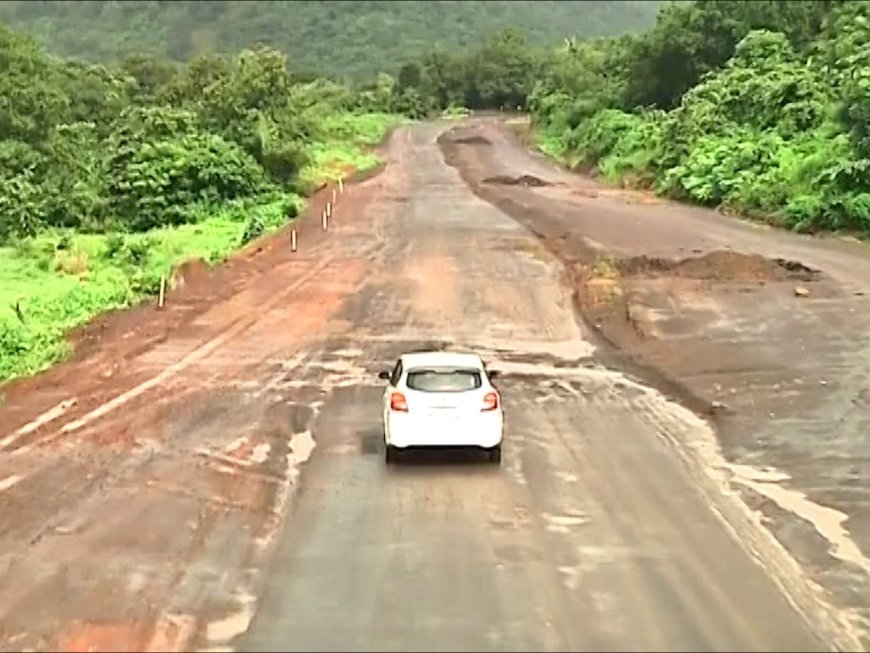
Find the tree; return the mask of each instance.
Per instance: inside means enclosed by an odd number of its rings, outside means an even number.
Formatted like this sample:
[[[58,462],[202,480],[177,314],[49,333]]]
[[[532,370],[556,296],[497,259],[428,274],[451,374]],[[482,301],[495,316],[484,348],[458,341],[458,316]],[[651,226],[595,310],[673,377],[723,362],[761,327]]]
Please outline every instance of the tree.
[[[235,144],[203,130],[196,113],[165,107],[132,107],[122,113],[111,139],[106,171],[109,200],[112,211],[133,229],[141,230],[188,221],[187,208],[194,203],[224,200],[255,194],[263,188],[263,172],[254,159]]]
[[[132,100],[140,104],[152,103],[163,88],[173,80],[178,72],[176,66],[170,61],[154,55],[145,53],[135,53],[125,57],[120,66],[121,74],[130,77],[134,83],[131,93]]]
[[[0,95],[4,100],[0,105],[0,139],[16,139],[32,144],[44,141],[49,135],[52,125],[67,119],[69,114],[70,99],[57,84],[58,75],[50,60],[40,50],[33,39],[16,34],[0,25],[0,69],[3,73],[0,77]]]
[[[46,3],[26,0],[4,17],[18,28],[30,30],[57,55],[113,64],[132,52],[150,52],[167,55],[177,63],[185,63],[193,55],[216,52],[232,57],[254,43],[263,42],[287,53],[294,69],[315,72],[319,75],[340,75],[361,83],[384,71],[397,76],[402,65],[418,60],[434,44],[451,53],[478,49],[482,35],[509,25],[518,26],[529,43],[540,45],[555,42],[572,33],[580,38],[610,35],[647,28],[654,20],[659,0],[563,0],[559,2],[528,0],[489,0],[485,2],[389,2],[381,0],[319,0],[315,2],[252,2],[212,0],[129,0],[110,2],[99,0],[69,0]],[[2,9],[13,3],[0,3]]]
[[[406,90],[404,89],[412,88],[416,89],[419,88],[421,81],[421,73],[420,66],[415,62],[411,62],[402,66],[400,69],[397,82],[399,92]]]
[[[732,57],[737,43],[752,30],[763,29],[783,32],[794,46],[803,49],[818,32],[824,18],[842,0],[804,0],[797,2],[778,0],[706,0],[682,5],[666,5],[660,12],[654,28],[635,42],[624,100],[624,107],[651,106],[667,109],[677,106],[684,92],[699,82],[704,75],[721,67]]]

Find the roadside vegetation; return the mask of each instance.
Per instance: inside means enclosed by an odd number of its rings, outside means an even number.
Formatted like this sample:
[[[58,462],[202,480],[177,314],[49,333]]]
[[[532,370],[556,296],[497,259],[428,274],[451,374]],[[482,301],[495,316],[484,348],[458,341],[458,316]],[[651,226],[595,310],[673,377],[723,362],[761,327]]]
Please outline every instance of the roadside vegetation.
[[[435,51],[418,61],[403,65],[395,76],[384,73],[355,84],[297,74],[282,52],[259,44],[230,57],[205,53],[182,65],[149,53],[130,54],[116,65],[86,63],[52,57],[33,38],[0,25],[0,96],[7,99],[0,113],[0,382],[38,372],[69,353],[68,333],[101,312],[134,304],[157,292],[162,276],[169,277],[173,267],[194,256],[216,264],[240,246],[285,224],[302,209],[305,197],[324,183],[379,164],[371,150],[396,123],[429,115],[461,116],[471,109],[521,105],[540,61],[515,29],[496,33],[467,55]]]
[[[737,211],[801,231],[836,230],[870,233],[870,4],[856,0],[708,0],[667,3],[649,31],[538,45],[517,28],[496,30],[466,49],[439,45],[434,37],[423,55],[396,65],[397,70],[348,81],[305,74],[281,51],[259,44],[226,56],[206,51],[181,64],[158,54],[127,53],[116,63],[87,63],[50,56],[33,38],[0,25],[0,179],[0,381],[36,372],[67,354],[66,334],[102,311],[131,305],[156,292],[161,277],[186,258],[199,257],[215,264],[242,245],[285,224],[303,208],[305,197],[325,182],[378,164],[371,149],[396,122],[430,116],[451,119],[482,109],[528,110],[541,149],[571,166],[596,171],[611,181],[653,189],[660,194]],[[100,16],[118,3],[12,3],[22,24],[56,25],[46,7],[78,21],[86,4]],[[218,6],[218,2],[160,4],[177,7]],[[301,3],[274,3],[269,12]],[[371,8],[359,16],[384,16]]]
[[[654,27],[645,34],[581,42],[567,41],[529,97],[533,121],[542,150],[573,167],[596,170],[608,180],[653,189],[661,195],[717,206],[800,231],[839,230],[870,233],[870,4],[861,1],[809,0],[798,2],[714,0],[664,7]]]
[[[303,208],[305,196],[325,182],[378,164],[370,149],[401,116],[346,87],[328,80],[300,81],[290,73],[283,53],[261,46],[232,57],[202,56],[181,67],[153,56],[135,55],[116,67],[58,60],[48,55],[31,38],[0,26],[0,94],[6,101],[0,108],[0,381],[31,374],[62,358],[68,352],[67,333],[103,311],[132,305],[157,291],[161,277],[182,261],[196,256],[215,264],[240,246],[285,224]]]

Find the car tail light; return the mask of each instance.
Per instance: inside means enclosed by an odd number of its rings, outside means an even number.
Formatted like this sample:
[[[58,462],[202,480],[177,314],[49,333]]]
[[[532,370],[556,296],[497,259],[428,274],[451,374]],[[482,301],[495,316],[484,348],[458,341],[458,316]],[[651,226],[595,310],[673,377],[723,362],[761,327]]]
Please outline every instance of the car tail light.
[[[488,392],[484,397],[484,405],[480,412],[490,411],[498,409],[499,405],[499,396],[497,392]]]
[[[390,408],[392,411],[401,412],[408,412],[408,408],[406,399],[403,394],[398,392],[391,393]]]

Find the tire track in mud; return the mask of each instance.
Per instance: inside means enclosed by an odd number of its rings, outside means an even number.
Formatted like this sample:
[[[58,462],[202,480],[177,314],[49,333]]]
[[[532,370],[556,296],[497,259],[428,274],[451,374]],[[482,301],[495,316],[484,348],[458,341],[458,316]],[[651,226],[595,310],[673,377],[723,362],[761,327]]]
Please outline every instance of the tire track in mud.
[[[190,642],[209,636],[218,643],[238,628],[251,595],[244,593],[277,532],[298,481],[299,470],[314,450],[312,426],[322,405],[321,389],[332,377],[316,365],[320,341],[334,327],[316,328],[299,355],[290,335],[328,313],[354,288],[362,269],[352,264],[380,251],[382,240],[360,239],[369,225],[360,219],[339,224],[350,243],[307,264],[302,274],[201,344],[165,343],[149,366],[164,368],[129,390],[84,413],[68,399],[10,434],[3,443],[24,473],[8,476],[4,489],[18,499],[45,482],[63,485],[65,476],[55,474],[57,465],[73,475],[80,457],[88,474],[82,490],[58,502],[42,496],[39,505],[51,509],[35,538],[15,553],[8,549],[0,559],[5,589],[0,591],[0,641],[14,640],[16,647],[127,650],[186,650]],[[268,313],[315,281],[329,301],[321,298],[287,329],[286,323],[268,318]],[[265,347],[239,348],[240,337],[255,338],[276,327],[282,333]],[[27,607],[39,596],[46,598],[39,610],[60,620],[32,622]],[[155,545],[165,558],[158,574],[152,556]],[[112,564],[107,568],[94,565],[101,551]],[[272,352],[281,364],[258,365]],[[110,419],[123,405],[132,416]],[[84,591],[84,587],[101,585],[105,592]],[[130,434],[127,443],[115,441],[121,432]],[[98,439],[112,434],[111,449]],[[219,309],[215,317],[220,325],[227,315]],[[210,626],[201,617],[219,615]],[[231,596],[224,590],[238,578]],[[63,446],[45,449],[56,439]],[[290,353],[276,351],[275,342]],[[87,614],[99,621],[80,620]],[[63,418],[74,420],[56,427]],[[156,605],[167,608],[157,615]]]
[[[238,319],[217,335],[191,351],[176,362],[166,367],[156,375],[107,401],[84,415],[63,425],[55,433],[39,438],[39,444],[45,444],[68,433],[76,431],[108,414],[144,393],[162,386],[168,380],[191,365],[203,359],[249,329],[262,319],[262,314],[273,308],[314,278],[332,262],[332,257],[325,257],[299,279],[264,303],[261,308],[261,312]],[[7,451],[18,439],[61,417],[65,413],[67,408],[75,404],[77,398],[70,398],[20,428],[2,441],[2,448]]]
[[[746,607],[733,602],[741,594],[717,589],[715,574],[707,566],[706,545],[717,540],[691,535],[686,543],[683,530],[694,527],[673,504],[681,500],[659,486],[655,476],[640,478],[630,472],[644,469],[643,447],[635,453],[628,451],[631,467],[616,474],[629,474],[622,480],[595,470],[602,462],[595,452],[607,444],[584,434],[582,419],[590,414],[615,415],[615,410],[656,425],[655,409],[661,407],[666,417],[660,426],[663,430],[709,428],[681,407],[666,401],[656,392],[596,364],[588,358],[567,358],[502,347],[498,353],[482,351],[485,360],[504,373],[497,383],[505,398],[507,421],[505,470],[542,501],[541,474],[552,475],[550,469],[533,471],[522,465],[523,450],[538,439],[547,451],[554,444],[581,457],[572,465],[554,464],[560,477],[573,484],[542,500],[552,508],[535,516],[538,530],[561,542],[555,549],[558,575],[586,616],[598,614],[596,630],[601,642],[625,635],[627,645],[641,637],[646,641],[668,641],[668,637],[697,642],[752,642],[754,635],[745,631]],[[369,345],[354,342],[368,353],[355,353],[344,363],[317,358],[316,367],[332,370],[330,388],[376,386],[375,372],[403,351],[439,344],[416,340],[379,340]],[[618,596],[612,597],[591,593],[583,569],[594,555],[587,542],[573,559],[567,554],[576,543],[575,535],[584,529],[610,533],[617,545],[610,553],[633,547],[635,557],[614,566],[605,564],[606,573],[594,583],[597,589],[614,584]],[[661,560],[652,568],[640,524],[654,522],[659,515],[660,547],[679,541],[692,553],[686,561],[673,552],[660,551]],[[658,622],[652,604],[663,599],[663,591],[689,622],[697,624],[697,629],[688,634],[678,614],[667,628]],[[613,610],[624,602],[648,614],[629,628]],[[649,506],[625,506],[626,497],[645,496]],[[552,416],[552,428],[543,427],[538,414]],[[597,421],[597,430],[605,429],[609,421],[589,416]],[[379,410],[373,403],[371,421],[378,424]],[[244,622],[249,624],[256,611],[245,612]],[[581,504],[591,497],[599,508]],[[220,646],[236,649],[232,638]],[[667,442],[653,439],[650,445],[660,447]],[[638,623],[646,624],[642,635],[636,632]],[[625,428],[614,426],[614,435],[625,432]],[[743,551],[736,537],[732,547]],[[613,457],[609,468],[625,455]],[[527,422],[534,431],[522,433]],[[565,461],[563,455],[545,458]],[[579,430],[581,435],[576,442],[572,435]],[[641,403],[648,398],[653,407]],[[707,521],[716,522],[712,512]],[[579,444],[587,450],[577,453]],[[646,509],[655,505],[655,514]],[[672,586],[670,595],[663,589]]]
[[[608,574],[608,584],[618,570],[615,586],[635,597],[624,605],[638,609],[656,599],[657,592],[667,585],[673,588],[672,598],[688,617],[679,624],[694,623],[701,629],[694,634],[693,646],[744,646],[756,649],[764,640],[752,613],[747,613],[733,601],[737,595],[719,590],[716,577],[709,566],[704,537],[694,535],[697,524],[683,522],[688,514],[673,504],[682,502],[665,488],[667,484],[638,470],[654,464],[643,444],[634,453],[631,446],[615,445],[615,449],[625,449],[617,465],[608,448],[584,431],[583,422],[571,421],[570,415],[599,415],[587,418],[598,424],[595,433],[602,434],[602,415],[619,415],[619,411],[653,425],[666,449],[677,449],[676,464],[695,473],[698,464],[686,458],[685,444],[675,431],[713,442],[714,436],[709,426],[684,408],[663,398],[658,392],[627,379],[619,373],[600,368],[567,371],[551,367],[518,378],[521,388],[535,381],[544,394],[524,393],[515,399],[533,403],[540,408],[514,409],[514,413],[524,413],[521,423],[535,424],[534,434],[520,436],[519,448],[524,441],[565,447],[574,463],[573,473],[557,472],[577,485],[589,528],[623,543],[638,540],[638,529],[654,524],[661,544],[671,545],[665,537],[669,530],[678,534],[682,553],[673,551],[659,560],[660,572],[646,563],[640,549]],[[861,650],[857,634],[835,610],[820,616],[816,589],[807,590],[803,571],[790,567],[785,584],[775,577],[785,596],[820,636],[820,641],[835,642],[843,650]],[[720,485],[712,489],[696,479],[691,486],[724,524],[736,547],[742,550],[747,546],[747,533],[725,517],[736,510],[750,513],[734,492],[723,492]],[[761,549],[750,549],[754,559],[768,572],[771,558],[778,560],[785,552],[779,544],[774,552],[768,545]],[[553,427],[544,429],[531,416],[549,405],[557,412],[545,413]],[[582,553],[573,565],[565,565],[580,575],[573,584],[584,587]],[[648,615],[644,641],[665,625]],[[567,382],[542,383],[542,379],[557,371]],[[645,497],[643,506],[633,507],[626,497]],[[581,437],[576,441],[565,438],[568,431],[579,430]],[[627,429],[613,425],[612,434],[625,433]],[[615,474],[603,473],[601,469],[620,469]],[[718,608],[714,616],[709,607],[714,605]],[[553,385],[563,392],[553,394]],[[754,536],[748,539],[753,545],[758,539]],[[570,393],[564,386],[578,388]],[[743,525],[756,528],[754,521]],[[667,639],[664,630],[658,636]],[[699,593],[706,596],[701,603]]]
[[[85,621],[63,629],[56,646],[106,645],[110,648],[150,650],[149,645],[165,651],[168,639],[172,639],[170,650],[185,650],[199,638],[218,648],[245,628],[246,616],[253,613],[253,594],[247,590],[257,583],[258,572],[286,515],[298,482],[300,470],[315,448],[312,430],[320,409],[334,388],[358,382],[355,369],[347,364],[347,352],[320,350],[271,363],[267,380],[253,388],[246,379],[237,379],[238,390],[226,386],[218,403],[235,393],[239,398],[229,409],[245,414],[242,420],[254,423],[241,434],[225,421],[226,428],[214,430],[214,420],[203,422],[197,415],[213,412],[207,404],[197,404],[193,413],[176,417],[175,435],[161,438],[168,441],[144,440],[142,445],[152,450],[126,465],[127,471],[118,470],[104,482],[99,495],[92,495],[72,513],[73,523],[63,514],[58,523],[49,526],[40,538],[17,554],[16,568],[26,574],[27,569],[44,568],[39,585],[49,581],[56,570],[86,562],[79,574],[96,579],[104,575],[87,562],[102,548],[98,542],[108,534],[130,529],[116,528],[130,519],[112,518],[98,529],[104,515],[118,514],[117,507],[126,501],[133,484],[143,488],[131,509],[144,520],[151,505],[169,515],[178,513],[183,531],[185,520],[171,505],[199,506],[213,516],[197,519],[193,533],[200,532],[201,543],[172,562],[187,561],[182,574],[175,580],[149,572],[141,544],[113,561],[112,583],[121,583],[129,574],[153,578],[144,589],[166,593],[171,588],[165,611],[153,618],[156,623],[152,645],[134,633],[149,631],[147,615],[118,622],[109,636],[103,626]],[[226,547],[207,544],[222,541],[221,525],[235,522],[257,527],[239,541],[250,541],[252,546],[248,555],[240,543],[232,546],[239,553],[228,558]],[[241,578],[230,596],[221,584],[209,588],[211,574],[225,566],[224,574]],[[67,593],[64,599],[73,605],[93,605],[93,598]],[[77,542],[61,556],[51,553],[71,533]],[[0,609],[9,609],[21,600],[10,595],[0,591]],[[20,621],[19,610],[3,618],[6,623]],[[98,612],[111,622],[115,610],[101,608]],[[222,483],[231,485],[211,496],[206,488],[219,489]],[[136,605],[138,589],[126,597]],[[6,578],[12,581],[18,572],[7,569]],[[222,614],[205,623],[201,615]],[[17,586],[32,587],[33,577]],[[219,605],[237,605],[229,613]],[[27,636],[15,641],[34,644]],[[168,583],[163,591],[153,584]],[[198,597],[208,598],[205,606]],[[259,411],[261,418],[251,420]]]

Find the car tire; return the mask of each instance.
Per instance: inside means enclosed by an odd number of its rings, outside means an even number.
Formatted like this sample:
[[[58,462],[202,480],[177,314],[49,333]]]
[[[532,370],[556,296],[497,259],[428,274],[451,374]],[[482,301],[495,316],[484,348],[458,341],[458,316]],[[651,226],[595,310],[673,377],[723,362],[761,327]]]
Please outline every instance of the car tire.
[[[393,464],[397,462],[398,458],[398,452],[396,448],[390,445],[385,445],[385,462],[388,464]]]
[[[489,462],[496,464],[500,464],[502,456],[502,449],[501,445],[497,445],[487,450],[487,457]]]

